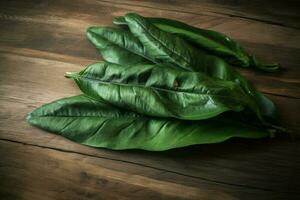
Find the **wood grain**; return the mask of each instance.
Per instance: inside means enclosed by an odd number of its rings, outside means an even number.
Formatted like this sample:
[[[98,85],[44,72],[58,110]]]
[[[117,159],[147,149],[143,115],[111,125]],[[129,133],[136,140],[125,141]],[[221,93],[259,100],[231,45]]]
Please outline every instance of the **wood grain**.
[[[277,5],[279,1],[275,1],[271,8],[258,6],[258,0],[248,4],[243,1],[236,7],[236,1],[182,1],[157,1],[153,0],[143,1],[94,1],[82,0],[66,1],[30,0],[26,1],[0,1],[0,139],[0,196],[8,199],[187,199],[299,199],[300,158],[299,143],[300,118],[297,112],[300,108],[299,56],[300,51],[299,16],[293,11],[293,4],[288,1],[282,9]],[[180,20],[196,26],[213,29],[227,34],[243,44],[248,50],[264,60],[280,62],[286,70],[276,74],[270,74],[249,70],[239,69],[258,89],[268,95],[278,106],[283,124],[292,131],[292,135],[263,140],[242,140],[235,139],[221,144],[201,145],[158,153],[141,151],[114,151],[92,148],[73,143],[63,138],[29,126],[25,120],[26,113],[43,104],[64,97],[80,93],[72,82],[62,77],[66,71],[78,71],[85,65],[101,59],[93,48],[85,39],[84,32],[87,27],[93,25],[110,25],[113,18],[131,11],[141,13],[147,16],[167,17]]]
[[[100,199],[136,199],[146,197],[153,199],[197,199],[234,200],[235,198],[223,192],[193,187],[184,186],[179,184],[153,179],[140,175],[130,174],[126,172],[117,170],[120,167],[124,167],[113,161],[106,160],[103,167],[103,161],[99,158],[94,158],[72,153],[59,152],[55,150],[35,147],[4,141],[0,141],[0,151],[2,156],[4,152],[10,152],[0,162],[0,178],[5,181],[4,189],[0,190],[1,197],[8,199]],[[126,166],[130,169],[130,163]],[[10,191],[14,191],[13,195]]]
[[[130,5],[115,4],[99,1],[86,1],[87,6],[79,6],[82,4],[81,0],[76,0],[72,2],[63,0],[46,4],[39,1],[35,1],[31,2],[32,6],[38,8],[29,12],[20,5],[12,10],[6,8],[1,10],[0,19],[0,24],[3,28],[0,42],[0,46],[3,51],[12,51],[17,48],[22,48],[45,52],[67,55],[75,58],[84,58],[88,60],[97,60],[99,57],[96,52],[86,40],[84,34],[87,27],[94,25],[110,25],[113,18],[131,11],[142,13],[147,16],[151,16],[157,10],[152,8],[135,7]],[[198,14],[180,13],[173,11],[163,10],[158,13],[157,16],[173,18],[186,22],[192,25],[211,29],[225,33],[240,42],[252,53],[266,62],[279,62],[286,70],[276,74],[272,74],[257,72],[249,70],[240,70],[260,91],[272,94],[291,97],[300,98],[300,86],[298,64],[300,61],[298,54],[300,53],[300,30],[296,30],[286,27],[254,22],[233,18],[227,18],[215,16],[209,16]],[[62,59],[58,55],[56,59]],[[5,48],[8,46],[13,48]]]
[[[291,27],[296,28],[300,28],[300,20],[298,12],[299,2],[292,0],[285,1],[279,0],[266,0],[262,2],[258,0],[246,1],[248,0],[238,0],[240,1],[230,0],[223,1],[217,0],[185,0],[187,1],[175,0],[168,1],[152,0],[141,1],[135,0],[118,0],[114,2],[116,2],[119,4],[139,6],[143,7],[161,9],[170,10],[178,12],[183,12],[196,15],[198,14],[212,16],[221,16],[224,18],[237,18],[252,21],[263,22],[267,24],[271,24],[275,25]]]

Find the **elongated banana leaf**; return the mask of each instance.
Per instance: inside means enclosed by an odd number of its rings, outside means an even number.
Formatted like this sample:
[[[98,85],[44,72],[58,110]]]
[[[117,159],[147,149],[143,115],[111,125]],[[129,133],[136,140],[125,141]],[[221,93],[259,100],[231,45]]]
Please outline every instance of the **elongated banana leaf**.
[[[236,42],[227,36],[221,33],[215,31],[204,29],[194,27],[179,21],[163,18],[145,18],[150,22],[161,30],[171,33],[175,34],[210,53],[221,57],[231,64],[236,65],[243,67],[255,67],[265,71],[274,71],[279,68],[279,64],[263,64],[257,61],[255,57],[250,55]],[[127,25],[126,17],[116,17],[113,22],[114,24],[123,25]]]
[[[129,64],[144,63],[149,62],[143,56],[143,47],[141,43],[128,31],[115,28],[107,27],[91,27],[87,29],[86,35],[89,40],[96,48],[102,56],[104,60],[112,63],[121,64]]]
[[[239,122],[225,122],[220,118],[212,120],[194,121],[184,121],[172,119],[152,118],[147,117],[115,107],[100,101],[96,101],[84,95],[79,95],[58,100],[48,104],[44,105],[30,113],[27,117],[28,122],[33,125],[40,128],[60,135],[78,143],[94,147],[101,147],[118,150],[125,149],[142,149],[152,151],[160,151],[197,144],[218,143],[233,137],[250,138],[260,138],[269,136],[269,133],[263,129],[256,128]]]
[[[211,78],[200,72],[182,72],[172,68],[141,64],[126,66],[102,62],[90,65],[84,70],[78,73],[68,73],[67,77],[73,78],[83,93],[96,99],[102,100],[122,108],[126,108],[139,113],[151,116],[164,117],[171,117],[179,119],[192,120],[197,120],[210,118],[218,115],[226,111],[234,111],[239,112],[246,108],[252,109],[252,112],[257,113],[258,109],[256,105],[240,87],[239,84],[229,81],[224,81]]]

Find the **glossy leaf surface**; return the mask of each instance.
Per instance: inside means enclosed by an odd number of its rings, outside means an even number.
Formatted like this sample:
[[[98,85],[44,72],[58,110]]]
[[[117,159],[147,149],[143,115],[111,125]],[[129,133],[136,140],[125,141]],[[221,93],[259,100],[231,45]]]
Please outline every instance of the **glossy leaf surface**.
[[[261,129],[255,128],[248,125],[236,122],[224,122],[220,117],[213,120],[193,121],[185,121],[172,119],[152,118],[147,117],[115,107],[100,101],[96,101],[84,95],[79,95],[58,100],[44,105],[30,113],[27,117],[27,121],[32,125],[57,134],[79,143],[90,146],[97,147],[101,147],[118,150],[125,149],[141,149],[153,151],[158,151],[198,144],[216,143],[221,142],[233,137],[250,138],[260,138],[269,136],[269,133]]]
[[[275,71],[279,68],[279,64],[263,64],[257,61],[255,57],[250,55],[236,42],[227,36],[221,33],[215,31],[194,27],[179,21],[163,18],[146,18],[146,20],[157,27],[161,30],[177,35],[189,42],[210,53],[211,54],[221,57],[231,64],[240,66],[245,67],[255,67],[260,69],[264,71]],[[119,25],[127,25],[128,23],[125,17],[116,17],[113,22]]]
[[[112,63],[121,64],[134,64],[148,61],[143,57],[143,47],[139,41],[128,31],[115,28],[107,27],[91,27],[87,29],[86,35],[89,40],[96,48],[102,56],[104,60]]]
[[[211,77],[238,83],[248,96],[255,104],[252,109],[258,109],[257,114],[262,121],[269,120],[276,121],[277,113],[275,106],[269,99],[254,89],[248,81],[237,72],[234,68],[229,65],[222,59],[216,56],[210,55],[198,49],[194,48],[185,42],[180,38],[165,31],[161,30],[150,23],[148,19],[154,19],[152,18],[145,18],[139,15],[132,13],[130,13],[116,21],[120,24],[127,24],[134,35],[139,38],[144,47],[155,56],[161,56],[163,61],[165,60],[179,68],[189,71],[200,71],[205,73]],[[240,55],[244,54],[242,48],[236,43],[229,39],[224,38],[222,39],[220,34],[220,40],[219,42],[236,50],[240,49],[239,54]],[[167,25],[168,20],[161,20]],[[182,24],[186,31],[190,30]],[[172,21],[170,26],[177,23]],[[160,21],[156,17],[154,21]],[[217,36],[213,36],[211,39],[217,38]]]
[[[125,15],[125,19],[128,26],[132,34],[139,39],[144,48],[144,54],[153,62],[161,65],[182,68],[180,69],[191,71],[199,71],[199,68],[209,68],[215,65],[221,64],[222,60],[214,56],[211,56],[200,50],[198,50],[179,37],[170,33],[161,30],[147,21],[146,18],[134,13],[130,13]]]
[[[197,120],[210,118],[230,110],[239,112],[247,108],[251,108],[255,113],[257,108],[240,87],[239,85],[233,82],[213,79],[200,72],[184,72],[165,67],[154,65],[144,65],[146,64],[124,66],[103,62],[93,64],[89,66],[84,70],[78,73],[67,74],[67,77],[73,78],[79,87],[85,94],[97,99],[102,100],[122,108],[126,108],[142,114],[161,117],[170,117],[188,120]]]

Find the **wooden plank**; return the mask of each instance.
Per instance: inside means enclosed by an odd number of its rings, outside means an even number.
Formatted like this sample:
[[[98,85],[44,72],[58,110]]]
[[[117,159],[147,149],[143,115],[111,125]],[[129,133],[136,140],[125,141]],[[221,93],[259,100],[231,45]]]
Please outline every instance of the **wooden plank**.
[[[87,26],[92,25],[111,25],[114,17],[122,15],[128,12],[136,12],[141,13],[146,16],[168,17],[181,20],[192,25],[206,28],[210,28],[217,31],[222,31],[227,34],[238,40],[245,40],[249,42],[253,42],[272,45],[276,44],[285,47],[290,47],[299,48],[298,42],[299,36],[299,31],[291,28],[273,25],[269,25],[265,23],[255,22],[233,18],[225,18],[221,16],[212,16],[202,15],[201,9],[197,14],[191,13],[182,13],[170,10],[161,11],[157,8],[138,7],[134,5],[122,5],[121,3],[117,4],[113,2],[101,1],[96,1],[74,0],[71,4],[69,1],[63,0],[52,2],[37,0],[25,3],[31,5],[24,9],[23,4],[19,3],[13,5],[13,9],[7,6],[0,8],[0,19],[26,23],[41,23],[49,25],[59,25],[60,29],[54,31],[64,30],[64,32],[71,32],[75,34],[82,34]],[[139,1],[140,4],[144,4],[146,1]]]
[[[264,7],[259,10],[256,6],[257,2],[250,3],[255,10],[245,18],[255,18],[266,23],[243,19],[243,14],[249,8],[242,2],[240,8],[236,8],[230,2],[224,7],[217,1],[209,0],[198,4],[188,1],[185,12],[179,11],[181,1],[176,1],[168,7],[163,1],[119,1],[99,1],[75,0],[71,2],[66,0],[52,1],[32,0],[34,1],[0,1],[0,8],[0,71],[0,157],[0,195],[6,199],[136,199],[148,197],[154,199],[197,199],[201,197],[205,199],[299,199],[300,158],[299,145],[299,118],[297,112],[300,108],[299,75],[299,30],[292,28],[297,26],[293,12],[283,15],[284,8],[280,11],[274,9],[275,13],[267,13]],[[255,84],[260,91],[272,94],[270,98],[278,105],[284,124],[293,131],[292,138],[286,137],[261,140],[232,140],[221,144],[203,145],[157,153],[141,151],[114,151],[92,148],[73,143],[60,137],[29,126],[25,120],[26,113],[43,104],[56,99],[80,93],[73,83],[63,77],[65,71],[79,71],[83,66],[100,58],[84,37],[84,32],[87,27],[93,25],[109,25],[114,17],[130,11],[139,12],[148,16],[162,16],[181,20],[196,26],[201,26],[226,33],[242,43],[251,52],[268,61],[280,61],[288,70],[279,74],[266,74],[244,70],[240,71]],[[289,23],[280,22],[282,16]]]
[[[239,1],[231,0],[224,1],[212,0],[199,1],[189,0],[145,0],[147,1],[131,0],[82,0],[80,5],[74,3],[73,7],[78,7],[84,5],[92,5],[100,3],[103,4],[114,4],[117,6],[131,6],[144,8],[149,8],[162,11],[164,10],[182,13],[187,13],[196,15],[219,16],[226,18],[235,18],[266,23],[276,25],[295,28],[296,29],[300,29],[298,6],[299,8],[299,3],[294,0],[266,0],[263,4],[258,0],[254,0],[250,2],[246,0]],[[51,4],[51,2],[43,0],[19,1],[14,1],[4,0],[0,2],[0,7],[12,7],[21,6],[25,9],[32,9],[33,7],[38,9],[43,6],[47,6]],[[60,8],[66,6],[65,1],[59,1]]]
[[[62,33],[71,32],[77,35],[81,34],[82,36],[87,26],[93,25],[110,25],[113,18],[117,16],[123,15],[128,12],[139,12],[146,16],[168,17],[180,20],[195,26],[201,26],[204,28],[210,28],[217,31],[222,31],[227,34],[238,40],[246,40],[244,41],[287,47],[299,48],[299,30],[295,30],[290,28],[254,22],[250,22],[246,20],[233,18],[226,18],[218,16],[212,16],[202,15],[200,11],[197,15],[192,13],[182,13],[175,11],[158,11],[157,9],[140,7],[98,1],[92,1],[76,0],[72,3],[66,0],[62,0],[53,2],[41,1],[29,1],[24,8],[23,4],[19,3],[12,8],[8,6],[0,8],[0,19],[9,21],[5,25],[10,27],[21,24],[17,22],[22,22],[26,25],[28,23],[41,23],[49,25],[48,29],[51,29],[51,25],[58,25],[57,29],[51,31],[51,32],[55,31],[59,33],[63,31]],[[16,33],[11,34],[25,34],[16,30]],[[38,9],[31,10],[32,7],[37,7]],[[4,32],[7,30],[1,30]]]
[[[113,3],[128,5],[159,9],[160,10],[170,10],[178,12],[184,12],[194,14],[205,14],[211,16],[219,16],[231,18],[236,18],[252,20],[259,22],[263,22],[269,24],[291,27],[296,28],[296,29],[300,28],[300,18],[298,10],[299,4],[297,1],[289,0],[290,1],[276,0],[269,0],[262,2],[258,0],[250,1],[245,0],[239,1],[230,0],[225,1],[211,0],[200,1],[188,0],[174,0],[170,1],[152,0],[143,1],[133,0],[118,0]],[[113,2],[109,0],[105,0],[105,2]]]
[[[165,181],[161,181],[138,174],[131,174],[118,169],[123,167],[132,168],[130,164],[119,163],[115,161],[110,161],[81,155],[72,153],[67,153],[54,150],[25,145],[4,141],[0,141],[0,154],[2,159],[0,161],[0,173],[1,183],[0,192],[1,198],[10,199],[61,199],[138,199],[146,197],[152,199],[185,199],[226,200],[234,200],[236,198],[223,192],[187,186]],[[141,166],[138,170],[142,171]]]
[[[0,25],[4,27],[1,31],[0,46],[2,51],[23,53],[20,49],[24,49],[24,54],[37,51],[38,53],[34,56],[39,56],[41,52],[49,52],[52,54],[51,59],[59,60],[63,59],[60,55],[72,57],[76,60],[80,58],[87,60],[97,60],[99,57],[93,47],[89,45],[84,36],[85,29],[89,26],[97,24],[102,25],[109,25],[115,16],[124,14],[129,11],[141,12],[146,15],[154,15],[180,19],[194,25],[212,29],[226,33],[244,44],[248,50],[264,60],[269,62],[276,61],[280,62],[287,70],[280,73],[272,74],[257,72],[250,70],[239,70],[256,85],[259,90],[267,93],[291,97],[300,98],[300,82],[298,78],[300,74],[298,69],[300,46],[299,32],[289,28],[269,25],[261,23],[253,23],[238,19],[227,19],[220,17],[215,17],[173,12],[174,11],[164,11],[157,13],[155,9],[129,6],[112,5],[111,3],[96,2],[92,1],[88,6],[81,6],[80,0],[76,0],[80,1],[71,5],[65,1],[58,1],[54,3],[44,4],[39,5],[39,9],[32,12],[27,12],[20,6],[11,10],[8,8],[2,11]],[[95,9],[90,9],[91,4]],[[79,20],[77,16],[81,16]],[[112,12],[105,12],[109,10]]]
[[[251,190],[274,192],[276,194],[297,193],[299,185],[296,181],[300,176],[297,170],[300,166],[298,145],[299,139],[280,138],[268,140],[251,141],[237,140],[221,144],[211,145],[205,145],[159,153],[146,153],[142,151],[134,151],[120,152],[94,149],[75,144],[59,137],[31,127],[25,122],[25,115],[36,107],[53,100],[67,96],[78,94],[79,90],[75,87],[71,80],[65,79],[62,74],[67,71],[76,71],[83,67],[74,64],[44,59],[1,53],[0,66],[11,66],[2,69],[0,76],[0,107],[1,111],[0,118],[0,139],[18,141],[24,143],[86,154],[109,159],[121,160],[139,165],[158,169],[172,175],[177,174],[198,180],[205,180],[210,183],[217,183],[222,184],[224,188],[235,187],[229,191],[234,195],[237,191],[245,195],[250,191],[240,191],[240,188]],[[299,105],[299,100],[279,97],[271,98],[281,104],[279,108],[288,127],[295,130],[295,136],[299,135],[299,119],[294,111]],[[158,179],[166,179],[170,180],[170,176],[157,176]],[[183,179],[179,178],[172,181],[179,182]]]

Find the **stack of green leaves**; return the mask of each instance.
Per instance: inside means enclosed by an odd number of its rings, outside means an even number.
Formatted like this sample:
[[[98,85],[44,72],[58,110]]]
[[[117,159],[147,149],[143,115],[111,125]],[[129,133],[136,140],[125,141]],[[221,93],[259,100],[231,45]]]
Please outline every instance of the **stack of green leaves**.
[[[276,130],[277,116],[275,106],[267,97],[255,90],[247,80],[236,71],[232,66],[238,66],[248,68],[255,68],[270,72],[278,70],[278,64],[261,64],[255,57],[250,55],[237,43],[225,35],[214,31],[196,28],[177,21],[161,18],[147,18],[134,13],[130,13],[114,19],[113,23],[121,28],[105,27],[90,27],[87,31],[87,37],[100,53],[105,61],[92,64],[80,72],[66,73],[66,77],[74,80],[83,93],[82,95],[64,98],[42,106],[28,114],[27,120],[30,124],[65,137],[79,143],[95,147],[101,147],[120,150],[125,149],[141,149],[155,151],[159,151],[191,145],[221,142],[233,137],[248,138],[256,138],[269,137]]]

